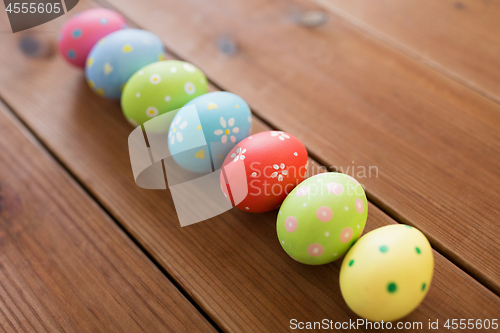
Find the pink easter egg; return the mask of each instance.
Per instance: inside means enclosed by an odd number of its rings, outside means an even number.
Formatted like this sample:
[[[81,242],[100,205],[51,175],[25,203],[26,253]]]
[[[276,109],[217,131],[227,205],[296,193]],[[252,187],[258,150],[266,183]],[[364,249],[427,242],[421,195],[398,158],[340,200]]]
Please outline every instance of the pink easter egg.
[[[78,67],[85,68],[85,63],[88,55],[95,44],[102,38],[111,33],[128,27],[125,18],[117,12],[103,8],[94,8],[77,14],[67,21],[62,28],[58,37],[58,49],[60,54],[71,64]]]

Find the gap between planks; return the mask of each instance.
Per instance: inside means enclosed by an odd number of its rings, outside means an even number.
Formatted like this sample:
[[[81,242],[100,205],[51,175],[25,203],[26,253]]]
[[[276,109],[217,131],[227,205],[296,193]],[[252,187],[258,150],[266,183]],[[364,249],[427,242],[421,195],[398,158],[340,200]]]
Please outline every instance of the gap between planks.
[[[327,0],[311,0],[324,9],[329,13],[349,23],[360,32],[381,43],[401,54],[407,56],[424,65],[430,68],[436,72],[451,79],[478,94],[500,105],[500,99],[493,94],[483,90],[479,87],[466,80],[445,67],[434,61],[419,54],[415,51],[387,35],[373,28],[368,24],[346,13]]]

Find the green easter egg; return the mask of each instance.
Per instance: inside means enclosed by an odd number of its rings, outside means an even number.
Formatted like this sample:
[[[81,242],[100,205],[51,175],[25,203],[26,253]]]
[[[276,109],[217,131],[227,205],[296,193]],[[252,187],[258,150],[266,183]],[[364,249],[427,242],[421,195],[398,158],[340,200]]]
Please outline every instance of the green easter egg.
[[[353,178],[344,174],[331,172],[317,175],[307,179],[297,186],[285,199],[278,214],[277,225],[277,232],[279,240],[284,250],[295,260],[304,264],[317,265],[330,263],[344,255],[361,235],[366,223],[368,206],[363,187]]]
[[[186,62],[180,61],[171,60],[157,62],[144,67],[133,75],[126,84],[122,95],[121,102],[123,112],[127,120],[134,126],[140,125],[157,116],[180,108],[196,97],[204,94],[208,92],[207,80],[204,74],[196,67]]]

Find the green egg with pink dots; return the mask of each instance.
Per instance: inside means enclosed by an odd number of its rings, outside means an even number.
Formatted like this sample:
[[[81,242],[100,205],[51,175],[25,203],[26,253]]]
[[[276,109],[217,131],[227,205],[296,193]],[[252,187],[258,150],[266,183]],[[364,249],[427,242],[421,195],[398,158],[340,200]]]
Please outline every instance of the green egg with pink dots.
[[[181,61],[171,60],[167,61],[161,61],[145,66],[134,74],[125,85],[121,100],[122,109],[125,117],[131,125],[136,126],[140,125],[157,116],[180,108],[193,99],[208,92],[207,79],[201,70],[189,63]]]
[[[353,178],[344,174],[331,172],[317,175],[307,179],[298,185],[285,199],[278,214],[277,225],[277,233],[280,243],[287,254],[298,262],[311,265],[320,265],[332,262],[343,256],[358,239],[361,235],[366,224],[368,209],[366,196],[362,186]]]

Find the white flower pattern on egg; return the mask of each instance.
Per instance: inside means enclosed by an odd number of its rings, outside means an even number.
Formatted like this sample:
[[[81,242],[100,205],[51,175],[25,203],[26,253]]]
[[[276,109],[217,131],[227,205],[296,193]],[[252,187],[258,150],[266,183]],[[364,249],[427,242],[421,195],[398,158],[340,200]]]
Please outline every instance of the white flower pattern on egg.
[[[184,88],[185,92],[189,95],[191,95],[195,93],[196,89],[195,85],[191,82],[186,82],[184,86]]]
[[[159,84],[161,81],[161,76],[158,74],[154,74],[152,75],[151,75],[150,79],[150,83],[155,84]]]
[[[156,117],[159,113],[158,109],[156,107],[150,106],[152,107],[148,107],[146,111],[146,115],[151,118]]]
[[[222,116],[220,119],[220,123],[223,128],[224,129],[218,129],[213,133],[216,135],[222,135],[221,137],[221,141],[224,145],[227,141],[228,135],[230,135],[232,130],[232,133],[239,133],[239,129],[238,127],[234,127],[235,123],[235,119],[234,118],[230,118],[226,123],[226,121]],[[230,142],[235,143],[237,138],[233,135],[230,136]]]
[[[235,159],[232,161],[237,162],[238,160],[242,160],[242,162],[245,158],[246,157],[242,154],[246,153],[247,150],[245,149],[241,150],[241,148],[238,148],[235,153],[233,153],[230,157]]]
[[[273,168],[278,171],[276,171],[271,174],[271,178],[275,178],[278,177],[278,181],[280,182],[283,181],[284,177],[282,177],[288,175],[288,171],[286,170],[285,169],[285,164],[283,163],[279,164],[281,165],[275,164],[274,163]]]
[[[280,140],[284,141],[285,139],[289,139],[290,137],[282,131],[271,131],[271,136],[275,137],[277,136]]]
[[[183,140],[183,136],[181,132],[179,131],[187,127],[188,123],[187,121],[183,121],[181,124],[181,117],[179,117],[174,121],[172,122],[169,133],[169,138],[170,142],[172,145],[174,144],[176,139],[180,144]]]

